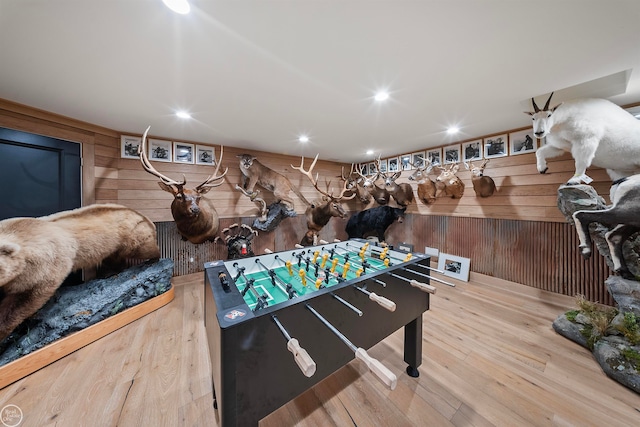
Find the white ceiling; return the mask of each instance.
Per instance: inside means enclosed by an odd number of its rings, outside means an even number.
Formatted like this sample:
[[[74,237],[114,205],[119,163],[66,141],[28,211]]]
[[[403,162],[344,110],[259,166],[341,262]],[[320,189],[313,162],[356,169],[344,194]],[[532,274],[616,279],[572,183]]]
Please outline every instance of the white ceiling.
[[[538,95],[540,105],[548,92],[578,85],[627,70],[628,84],[609,99],[621,105],[640,101],[640,0],[502,0],[385,1],[365,0],[191,0],[191,14],[176,15],[157,0],[0,0],[0,97],[130,134],[140,134],[151,124],[151,134],[160,138],[226,145],[285,154],[312,156],[319,152],[322,159],[352,162],[410,152],[528,125],[530,119],[522,113],[525,100]],[[375,90],[386,88],[392,95],[384,105],[373,101]],[[172,115],[178,109],[190,110],[194,119],[185,122]],[[448,125],[458,124],[463,132],[453,138],[443,131]],[[312,140],[304,146],[296,141],[300,133],[307,133]],[[376,154],[364,155],[369,148]]]

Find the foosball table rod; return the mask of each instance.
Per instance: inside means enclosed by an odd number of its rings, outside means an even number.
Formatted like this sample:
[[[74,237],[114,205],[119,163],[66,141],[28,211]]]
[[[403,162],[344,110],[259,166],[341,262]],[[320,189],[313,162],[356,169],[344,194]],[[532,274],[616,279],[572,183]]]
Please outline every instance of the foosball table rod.
[[[363,288],[357,286],[353,286],[358,290],[369,296],[369,299],[375,302],[381,306],[389,311],[394,312],[396,309],[396,303],[384,297],[378,295]]]
[[[433,275],[429,275],[407,268],[403,268],[404,271],[407,271],[412,273],[418,275],[429,278],[431,280],[453,287],[455,287],[455,284],[443,280],[432,276]]]
[[[428,284],[421,282],[419,282],[413,279],[409,279],[405,277],[390,272],[389,275],[410,283],[410,285],[430,294],[435,294],[436,290],[436,288]]]
[[[272,318],[284,336],[287,340],[287,348],[293,355],[296,363],[307,378],[313,376],[316,371],[316,363],[309,355],[307,351],[300,346],[298,340],[291,337],[287,331],[274,314]]]
[[[356,307],[351,304],[350,303],[339,296],[332,292],[331,293],[331,294],[334,298],[353,311],[360,317],[364,316],[363,315],[363,312]]]
[[[372,373],[376,376],[388,387],[392,390],[394,390],[397,384],[397,376],[376,359],[368,355],[365,349],[356,346],[329,322],[312,307],[308,303],[306,306],[324,325],[347,345],[355,353],[355,357],[363,361]]]

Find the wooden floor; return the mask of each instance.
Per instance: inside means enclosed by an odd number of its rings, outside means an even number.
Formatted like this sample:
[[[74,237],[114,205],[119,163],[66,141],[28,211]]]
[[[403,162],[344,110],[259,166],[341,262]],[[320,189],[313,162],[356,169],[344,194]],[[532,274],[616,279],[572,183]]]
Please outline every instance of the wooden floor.
[[[556,334],[550,324],[556,316],[574,306],[573,298],[550,293],[472,273],[471,283],[457,282],[455,288],[436,284],[438,290],[431,300],[431,310],[424,314],[424,361],[417,379],[406,376],[402,359],[402,331],[397,332],[369,351],[399,376],[397,388],[390,392],[355,360],[350,364],[261,421],[260,426],[578,426],[640,426],[640,396],[606,377],[588,351]],[[218,422],[213,408],[209,360],[203,321],[203,273],[174,279],[176,298],[170,304],[27,377],[0,390],[0,408],[10,404],[19,406],[24,415],[22,426],[217,426]]]

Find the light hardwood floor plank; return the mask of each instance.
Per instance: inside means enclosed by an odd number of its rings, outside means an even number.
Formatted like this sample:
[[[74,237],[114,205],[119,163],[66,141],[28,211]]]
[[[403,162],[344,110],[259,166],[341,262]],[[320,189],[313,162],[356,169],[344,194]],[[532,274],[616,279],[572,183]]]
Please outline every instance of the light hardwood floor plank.
[[[402,331],[397,331],[371,349],[369,353],[398,375],[398,387],[391,392],[356,360],[263,419],[260,426],[466,426],[621,426],[640,425],[640,396],[605,376],[589,351],[556,334],[550,325],[558,315],[574,307],[574,299],[487,276],[472,273],[470,283],[453,280],[455,287],[434,283],[438,290],[431,300],[431,308],[423,317],[423,360],[419,378],[411,378],[404,372]],[[204,325],[204,296],[203,273],[173,278],[176,298],[171,303],[46,367],[0,390],[0,407],[9,404],[19,405],[24,414],[23,426],[218,426],[219,418],[212,405],[211,369]]]

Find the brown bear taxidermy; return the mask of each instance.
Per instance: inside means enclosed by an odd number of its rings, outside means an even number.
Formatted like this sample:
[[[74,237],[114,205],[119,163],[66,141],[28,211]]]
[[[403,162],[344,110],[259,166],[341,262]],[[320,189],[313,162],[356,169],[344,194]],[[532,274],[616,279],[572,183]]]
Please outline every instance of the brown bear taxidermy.
[[[47,302],[70,273],[76,270],[95,267],[104,261],[115,262],[128,258],[143,259],[159,259],[160,253],[156,240],[156,227],[150,220],[134,210],[115,204],[96,204],[69,211],[65,211],[39,218],[12,218],[0,221],[0,341],[7,337],[20,323],[33,314]]]

